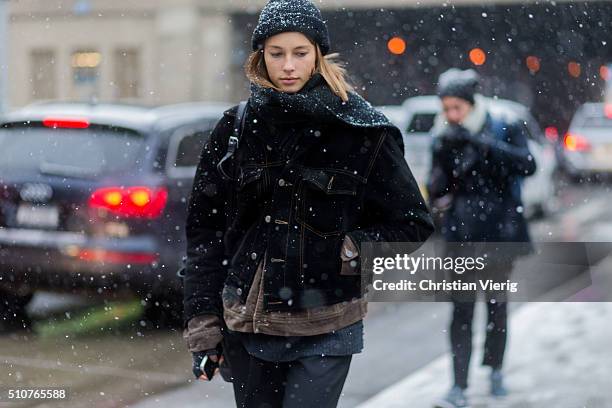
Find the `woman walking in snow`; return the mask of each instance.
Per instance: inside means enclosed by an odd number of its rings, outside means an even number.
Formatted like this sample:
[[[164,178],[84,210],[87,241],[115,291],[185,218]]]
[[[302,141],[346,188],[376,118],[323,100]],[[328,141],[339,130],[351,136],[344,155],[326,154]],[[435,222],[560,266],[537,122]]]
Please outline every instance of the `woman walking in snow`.
[[[429,197],[434,202],[450,203],[443,222],[442,234],[447,242],[530,242],[527,224],[522,212],[521,185],[523,178],[532,175],[537,168],[528,148],[523,124],[517,121],[512,122],[490,114],[482,97],[476,94],[478,76],[474,70],[463,71],[453,68],[440,75],[438,92],[444,111],[438,116],[432,133],[433,145],[432,167],[428,185]],[[450,334],[454,373],[454,384],[446,396],[435,404],[435,408],[464,408],[469,406],[465,391],[468,386],[468,372],[472,351],[472,325],[476,296],[473,292],[461,293],[457,291],[452,293],[453,311]],[[504,396],[507,392],[503,384],[502,368],[507,338],[507,307],[505,291],[486,291],[488,322],[482,364],[490,367],[491,392],[492,396]],[[508,254],[505,261],[498,255],[487,261],[487,273],[504,282],[512,270],[512,255]],[[474,275],[466,274],[462,279],[475,279]],[[529,244],[520,247],[528,248]]]
[[[433,230],[432,222],[417,185],[403,157],[403,144],[399,130],[348,86],[344,70],[332,58],[327,27],[318,9],[307,0],[270,1],[264,8],[252,38],[253,51],[246,65],[246,74],[252,85],[249,101],[227,111],[217,125],[202,152],[189,205],[187,225],[188,254],[184,281],[185,335],[194,358],[194,373],[201,379],[210,379],[199,369],[202,358],[229,363],[237,406],[241,407],[336,407],[353,355],[363,349],[363,321],[367,304],[362,296],[358,247],[365,241],[425,241]]]

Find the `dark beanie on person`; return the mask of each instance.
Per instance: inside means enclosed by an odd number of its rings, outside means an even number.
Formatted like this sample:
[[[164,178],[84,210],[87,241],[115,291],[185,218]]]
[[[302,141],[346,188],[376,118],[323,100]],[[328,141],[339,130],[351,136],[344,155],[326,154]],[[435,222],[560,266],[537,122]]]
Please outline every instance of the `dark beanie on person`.
[[[451,68],[440,75],[438,82],[438,96],[441,98],[450,96],[464,99],[473,105],[475,101],[474,97],[479,80],[478,74],[472,69],[464,70],[465,71],[455,68]]]
[[[299,32],[305,35],[318,44],[323,55],[328,54],[330,47],[330,42],[327,25],[323,19],[320,10],[311,2],[307,0],[270,0],[262,10],[259,19],[258,23],[252,35],[252,47],[254,51],[262,48],[266,39],[274,35],[285,32]]]

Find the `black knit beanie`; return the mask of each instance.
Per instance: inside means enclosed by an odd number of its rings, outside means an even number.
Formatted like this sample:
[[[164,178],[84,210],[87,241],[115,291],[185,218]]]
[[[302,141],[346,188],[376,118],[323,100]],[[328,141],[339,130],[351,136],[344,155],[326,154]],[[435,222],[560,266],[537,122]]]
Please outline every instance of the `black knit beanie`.
[[[479,76],[472,68],[464,71],[456,68],[451,68],[440,75],[438,82],[438,96],[441,98],[448,96],[461,98],[467,101],[473,105],[475,101],[474,97],[479,80]]]
[[[252,41],[252,46],[254,51],[262,48],[266,39],[274,35],[284,32],[299,32],[305,35],[318,44],[323,55],[328,54],[330,47],[330,41],[327,26],[322,17],[320,10],[311,2],[307,0],[270,0],[261,12],[258,24],[253,32]]]

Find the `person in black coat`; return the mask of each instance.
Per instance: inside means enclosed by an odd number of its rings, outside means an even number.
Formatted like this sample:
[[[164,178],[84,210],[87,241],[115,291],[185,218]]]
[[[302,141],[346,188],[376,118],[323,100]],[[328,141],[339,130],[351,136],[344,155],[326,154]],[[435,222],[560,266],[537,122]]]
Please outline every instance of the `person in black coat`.
[[[187,249],[184,282],[185,336],[194,359],[194,375],[203,380],[210,379],[199,367],[204,358],[229,361],[236,402],[239,407],[333,407],[337,404],[353,355],[363,349],[363,319],[367,309],[361,286],[359,244],[372,241],[424,242],[433,231],[433,223],[421,193],[403,155],[403,142],[399,130],[347,85],[344,69],[332,59],[327,28],[318,9],[307,0],[271,0],[263,9],[252,39],[253,49],[245,68],[252,87],[241,128],[239,106],[226,111],[202,151],[189,203],[186,229]],[[228,143],[236,128],[240,130],[239,146],[228,157]]]
[[[463,71],[452,69],[440,75],[438,93],[441,99],[443,111],[437,118],[432,134],[432,165],[428,186],[431,205],[445,208],[442,226],[442,234],[447,242],[531,242],[521,200],[521,185],[523,178],[532,175],[536,170],[536,164],[528,148],[523,123],[509,123],[488,113],[483,98],[476,94],[478,75],[472,70]],[[472,324],[475,301],[475,292],[469,295],[453,293],[452,297],[454,308],[450,331],[454,371],[454,385],[445,398],[435,405],[441,408],[467,407],[467,401],[464,392],[468,385],[468,371],[472,348]],[[483,364],[492,367],[491,378],[491,393],[497,397],[507,393],[502,380],[502,367],[507,335],[507,310],[504,293],[487,293],[488,321]],[[513,262],[497,262],[490,260],[491,266],[498,276],[509,276]]]

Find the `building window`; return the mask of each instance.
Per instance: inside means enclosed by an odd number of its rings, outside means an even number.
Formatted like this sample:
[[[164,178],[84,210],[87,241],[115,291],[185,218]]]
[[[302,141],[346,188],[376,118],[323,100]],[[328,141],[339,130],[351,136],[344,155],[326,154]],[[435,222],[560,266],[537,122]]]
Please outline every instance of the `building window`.
[[[31,97],[33,100],[48,99],[56,98],[56,87],[55,64],[55,53],[53,50],[45,49],[38,49],[31,52],[31,71],[32,90]]]
[[[102,61],[102,56],[99,52],[92,50],[81,50],[73,52],[71,62],[73,75],[72,76],[74,86],[76,93],[75,97],[86,99],[98,96],[98,90],[100,70],[100,65]]]
[[[117,91],[116,92],[117,97],[121,99],[126,98],[138,98],[140,95],[140,60],[139,51],[135,49],[118,49],[115,53],[115,83]]]

